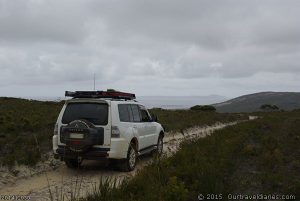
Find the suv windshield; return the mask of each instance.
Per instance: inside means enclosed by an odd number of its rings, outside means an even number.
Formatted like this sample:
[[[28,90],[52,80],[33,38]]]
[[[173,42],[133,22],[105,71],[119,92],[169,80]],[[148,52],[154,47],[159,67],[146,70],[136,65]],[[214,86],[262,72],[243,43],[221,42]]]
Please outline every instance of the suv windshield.
[[[92,103],[69,103],[66,108],[64,114],[62,118],[62,122],[63,124],[67,124],[75,120],[83,119],[87,120],[96,125],[106,125],[108,122],[108,105],[106,104]]]

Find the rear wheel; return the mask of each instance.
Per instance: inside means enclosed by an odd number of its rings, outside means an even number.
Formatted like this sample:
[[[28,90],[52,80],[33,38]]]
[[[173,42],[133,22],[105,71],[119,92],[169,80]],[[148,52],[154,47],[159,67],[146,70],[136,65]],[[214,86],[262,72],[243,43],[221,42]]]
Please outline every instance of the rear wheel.
[[[78,159],[64,159],[65,163],[68,168],[74,169],[79,168],[82,162],[83,161],[79,161]]]
[[[128,172],[134,170],[135,167],[137,162],[137,152],[135,147],[133,143],[131,143],[128,149],[127,157],[123,162],[122,160],[121,167],[120,165],[122,171]]]

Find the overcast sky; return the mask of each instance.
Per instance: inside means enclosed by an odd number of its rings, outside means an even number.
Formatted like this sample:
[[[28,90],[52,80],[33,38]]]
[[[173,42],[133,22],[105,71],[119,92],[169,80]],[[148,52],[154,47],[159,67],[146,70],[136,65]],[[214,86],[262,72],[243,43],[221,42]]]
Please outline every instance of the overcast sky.
[[[93,74],[96,74],[96,88],[100,90],[110,88],[132,92],[138,95],[197,95],[202,96],[214,94],[230,97],[261,91],[300,91],[300,0],[237,0],[233,1],[225,0],[177,0],[60,0],[0,0],[0,96],[63,96],[65,90],[93,90]]]

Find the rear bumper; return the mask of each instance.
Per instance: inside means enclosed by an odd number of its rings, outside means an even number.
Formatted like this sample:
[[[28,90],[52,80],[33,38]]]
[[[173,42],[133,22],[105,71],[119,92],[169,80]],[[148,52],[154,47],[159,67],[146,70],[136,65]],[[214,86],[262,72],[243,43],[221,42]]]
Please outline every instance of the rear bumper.
[[[63,159],[66,158],[74,158],[81,157],[82,159],[95,160],[108,158],[109,154],[108,153],[110,149],[108,148],[93,148],[87,152],[81,153],[74,152],[64,147],[58,147],[58,149],[56,149],[56,155]]]
[[[65,146],[58,145],[57,140],[58,142],[57,136],[53,136],[53,148],[54,156],[57,158],[75,158],[80,156],[84,159],[96,160],[100,159],[99,160],[107,158],[114,159],[123,159],[127,157],[127,154],[129,143],[125,138],[112,138],[111,141],[110,148],[99,148],[95,146],[87,152],[81,153],[77,153],[70,150]]]

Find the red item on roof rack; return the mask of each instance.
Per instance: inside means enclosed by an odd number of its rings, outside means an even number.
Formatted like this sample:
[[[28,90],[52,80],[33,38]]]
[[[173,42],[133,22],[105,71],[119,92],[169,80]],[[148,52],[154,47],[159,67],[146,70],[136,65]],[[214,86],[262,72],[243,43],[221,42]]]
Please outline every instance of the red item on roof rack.
[[[115,91],[77,91],[73,92],[69,91],[65,91],[65,96],[76,98],[106,98],[119,99],[132,100],[136,98],[135,94],[123,92]]]

